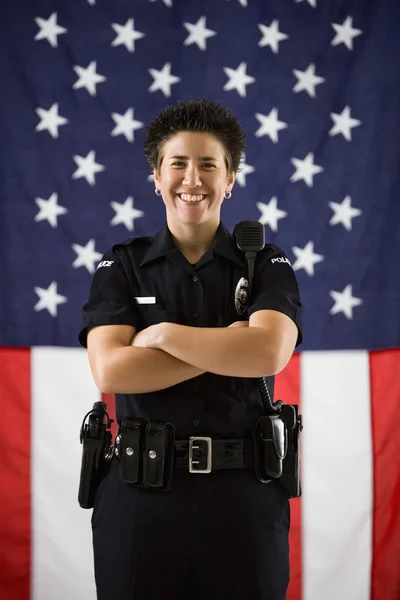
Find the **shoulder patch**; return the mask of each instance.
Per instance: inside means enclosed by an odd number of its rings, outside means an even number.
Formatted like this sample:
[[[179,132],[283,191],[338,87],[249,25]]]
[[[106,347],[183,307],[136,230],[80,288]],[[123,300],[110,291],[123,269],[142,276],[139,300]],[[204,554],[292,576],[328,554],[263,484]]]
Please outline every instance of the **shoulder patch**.
[[[102,260],[98,265],[96,270],[103,267],[110,267],[114,262],[115,261]]]
[[[285,252],[281,248],[274,244],[266,244],[263,250],[265,252],[266,260],[269,260],[272,264],[277,263],[286,263],[292,266],[290,261],[287,257]]]
[[[291,264],[288,258],[286,257],[275,257],[277,258],[272,258],[270,259],[272,264],[277,262],[278,263],[286,263],[290,265],[291,267]]]

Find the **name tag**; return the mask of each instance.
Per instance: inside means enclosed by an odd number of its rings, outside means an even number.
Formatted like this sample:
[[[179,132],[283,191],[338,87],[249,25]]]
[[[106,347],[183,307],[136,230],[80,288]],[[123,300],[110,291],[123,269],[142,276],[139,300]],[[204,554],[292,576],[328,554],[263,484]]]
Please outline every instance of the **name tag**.
[[[135,301],[136,300],[138,304],[156,304],[156,297],[135,297]]]

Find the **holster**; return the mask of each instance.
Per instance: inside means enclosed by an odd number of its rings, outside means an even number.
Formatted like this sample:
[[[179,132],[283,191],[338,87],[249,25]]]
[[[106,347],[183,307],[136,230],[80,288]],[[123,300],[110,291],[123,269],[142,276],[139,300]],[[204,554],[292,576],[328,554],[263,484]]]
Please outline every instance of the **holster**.
[[[262,483],[266,483],[273,479],[279,478],[283,472],[283,460],[286,456],[287,444],[287,434],[285,424],[277,413],[276,415],[268,415],[259,417],[254,428],[253,435],[255,442],[255,460],[256,476]]]
[[[285,489],[290,499],[301,496],[299,442],[300,434],[302,427],[301,417],[298,413],[298,406],[283,404],[277,414],[259,416],[253,431],[253,436],[255,447],[255,467],[257,479],[262,483],[268,483],[273,479],[278,479]]]
[[[148,489],[155,489],[159,491],[170,491],[173,477],[173,468],[175,433],[175,428],[171,423],[154,420],[147,421],[139,418],[125,417],[119,429],[116,439],[116,453],[122,463],[122,478],[125,484]]]
[[[283,405],[281,409],[281,415],[286,424],[287,428],[288,440],[286,456],[283,462],[283,472],[279,480],[282,485],[288,493],[289,498],[295,498],[302,496],[301,481],[301,474],[300,470],[301,466],[300,453],[300,434],[303,428],[302,421],[302,416],[299,414],[297,405]]]
[[[78,502],[82,508],[93,508],[96,493],[101,481],[108,472],[113,454],[111,443],[111,433],[110,429],[113,421],[108,418],[105,403],[97,402],[93,404],[93,409],[86,414],[83,420],[80,433],[80,441],[83,447],[82,452],[81,466],[78,495]],[[89,423],[85,424],[86,417],[89,417]],[[106,416],[108,421],[103,422]]]

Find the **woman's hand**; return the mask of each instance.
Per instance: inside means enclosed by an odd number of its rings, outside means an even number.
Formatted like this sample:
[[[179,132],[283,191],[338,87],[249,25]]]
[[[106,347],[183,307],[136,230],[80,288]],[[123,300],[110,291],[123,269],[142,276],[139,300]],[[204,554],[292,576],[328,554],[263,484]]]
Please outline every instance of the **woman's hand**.
[[[141,331],[135,335],[130,345],[135,347],[148,348],[158,349],[160,346],[163,333],[164,329],[163,330],[164,323],[157,323],[159,324],[152,325]]]

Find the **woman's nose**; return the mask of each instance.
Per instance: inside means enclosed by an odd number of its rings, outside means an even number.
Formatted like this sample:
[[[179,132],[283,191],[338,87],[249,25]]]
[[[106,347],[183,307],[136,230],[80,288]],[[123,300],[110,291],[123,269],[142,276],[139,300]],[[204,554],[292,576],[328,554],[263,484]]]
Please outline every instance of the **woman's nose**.
[[[185,175],[183,181],[183,185],[185,185],[189,187],[197,187],[202,185],[199,172],[197,168],[193,167],[194,168],[189,168],[185,171]]]

